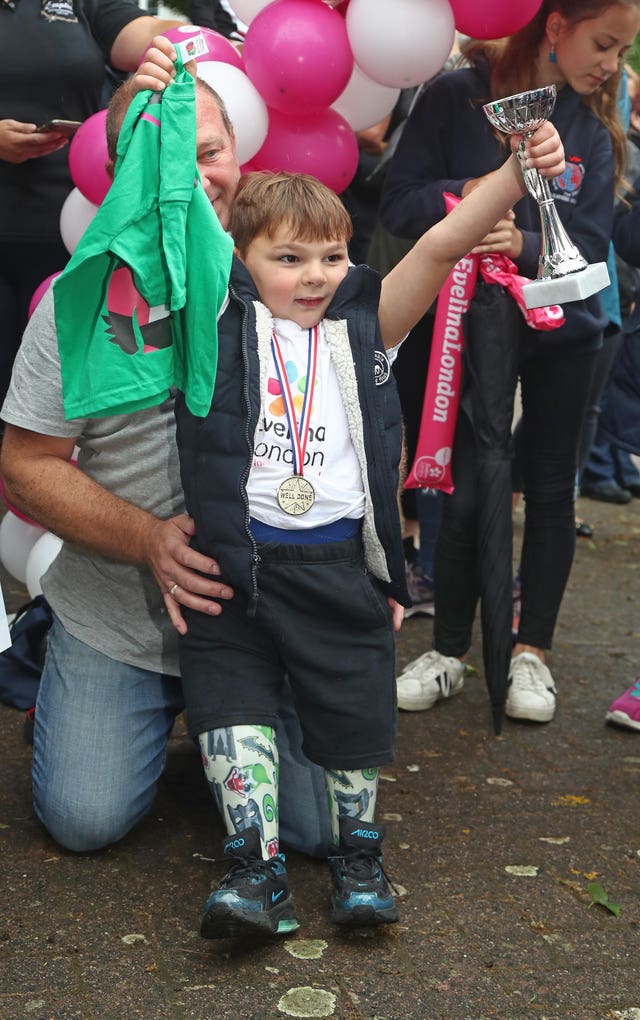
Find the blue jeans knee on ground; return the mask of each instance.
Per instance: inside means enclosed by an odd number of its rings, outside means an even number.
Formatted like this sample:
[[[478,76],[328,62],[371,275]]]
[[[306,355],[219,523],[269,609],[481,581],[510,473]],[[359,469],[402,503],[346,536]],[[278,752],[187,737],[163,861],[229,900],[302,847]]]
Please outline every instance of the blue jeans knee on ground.
[[[54,616],[37,703],[32,772],[35,813],[56,841],[68,849],[83,852],[100,849],[122,839],[146,814],[151,807],[166,760],[167,743],[176,717],[183,707],[180,679],[131,666],[111,659],[70,635]],[[302,755],[300,730],[287,689],[282,708],[282,723],[277,733],[280,756],[280,824],[282,840],[301,852],[323,856],[331,837],[322,770]]]

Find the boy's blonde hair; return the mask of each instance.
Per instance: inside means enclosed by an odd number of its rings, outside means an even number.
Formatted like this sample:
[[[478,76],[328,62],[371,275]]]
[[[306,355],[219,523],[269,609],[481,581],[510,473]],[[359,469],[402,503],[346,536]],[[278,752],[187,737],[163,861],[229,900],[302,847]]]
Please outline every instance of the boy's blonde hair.
[[[290,229],[293,240],[312,241],[330,240],[348,243],[353,232],[350,216],[335,193],[315,178],[306,174],[281,171],[258,171],[241,176],[232,208],[229,230],[240,257],[244,257],[251,242],[262,234],[272,239],[283,224]]]

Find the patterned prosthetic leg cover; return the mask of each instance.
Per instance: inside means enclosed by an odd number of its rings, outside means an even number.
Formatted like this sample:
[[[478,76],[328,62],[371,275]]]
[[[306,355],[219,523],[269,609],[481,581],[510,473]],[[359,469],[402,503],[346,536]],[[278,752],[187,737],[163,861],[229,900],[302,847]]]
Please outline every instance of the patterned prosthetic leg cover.
[[[335,843],[338,844],[340,835],[339,817],[344,816],[370,822],[374,822],[379,773],[378,767],[354,771],[345,771],[325,770],[325,780],[327,791],[332,831]]]
[[[223,818],[228,834],[232,835],[253,826],[259,830],[264,859],[274,857],[278,852],[278,784],[279,758],[272,727],[241,725],[200,733],[199,741],[205,775]]]

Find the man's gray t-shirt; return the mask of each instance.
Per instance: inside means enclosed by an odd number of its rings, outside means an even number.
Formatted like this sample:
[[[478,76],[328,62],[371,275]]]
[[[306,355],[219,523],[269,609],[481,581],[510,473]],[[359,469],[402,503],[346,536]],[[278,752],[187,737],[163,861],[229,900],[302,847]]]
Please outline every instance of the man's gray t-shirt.
[[[52,288],[49,289],[36,309],[27,328],[15,362],[11,385],[2,410],[2,418],[12,425],[51,436],[77,439],[78,467],[108,491],[164,520],[184,511],[175,434],[173,399],[166,400],[162,405],[126,416],[65,420]],[[150,571],[135,565],[120,563],[81,550],[67,541],[41,581],[44,594],[66,630],[81,641],[116,660],[155,671],[178,675],[177,636],[166,612],[161,593]]]

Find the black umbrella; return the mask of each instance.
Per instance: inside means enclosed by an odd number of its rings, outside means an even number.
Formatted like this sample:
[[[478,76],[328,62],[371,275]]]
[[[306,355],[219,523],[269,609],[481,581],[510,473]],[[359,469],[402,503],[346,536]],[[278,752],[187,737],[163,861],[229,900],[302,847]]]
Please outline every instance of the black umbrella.
[[[500,734],[503,717],[512,647],[512,558],[513,540],[512,517],[512,454],[511,431],[523,319],[514,299],[500,286],[479,280],[465,322],[465,368],[467,379],[462,399],[462,409],[471,418],[476,444],[477,468],[477,570],[481,601],[481,618],[485,677],[491,700],[494,732]]]

